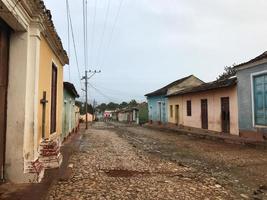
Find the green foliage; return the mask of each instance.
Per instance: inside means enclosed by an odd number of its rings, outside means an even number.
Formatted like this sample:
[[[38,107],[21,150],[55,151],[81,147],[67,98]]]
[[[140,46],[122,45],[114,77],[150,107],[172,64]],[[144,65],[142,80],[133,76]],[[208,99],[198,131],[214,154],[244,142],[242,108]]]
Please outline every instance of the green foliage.
[[[138,106],[138,102],[137,104],[136,100],[131,100],[128,105],[128,107],[132,108]]]
[[[139,120],[140,124],[144,124],[148,122],[148,105],[145,101],[144,103],[142,103],[138,105],[139,113]]]
[[[85,115],[86,114],[85,103],[78,101],[75,102],[76,106],[78,106],[80,109],[80,113],[81,115]],[[91,104],[87,104],[88,108],[87,106],[88,112],[88,113],[93,114],[94,112],[94,110]]]
[[[234,67],[236,65],[231,65],[233,66],[227,66],[224,68],[224,72],[216,78],[218,79],[216,80],[224,80],[236,75],[236,71]]]

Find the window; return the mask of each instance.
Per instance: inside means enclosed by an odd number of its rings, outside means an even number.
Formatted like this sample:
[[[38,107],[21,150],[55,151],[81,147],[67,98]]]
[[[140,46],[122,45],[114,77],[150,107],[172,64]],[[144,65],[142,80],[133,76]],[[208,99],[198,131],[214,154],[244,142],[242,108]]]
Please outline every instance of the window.
[[[52,68],[52,74],[51,91],[51,114],[50,129],[50,133],[52,133],[56,132],[56,126],[57,110],[57,69],[55,65],[53,63]]]
[[[170,105],[170,116],[172,119],[173,115],[173,105]]]
[[[254,76],[253,80],[254,88],[254,111],[255,125],[267,125],[267,74],[263,74],[265,75]]]
[[[191,100],[188,100],[187,103],[187,116],[192,116],[192,109]]]

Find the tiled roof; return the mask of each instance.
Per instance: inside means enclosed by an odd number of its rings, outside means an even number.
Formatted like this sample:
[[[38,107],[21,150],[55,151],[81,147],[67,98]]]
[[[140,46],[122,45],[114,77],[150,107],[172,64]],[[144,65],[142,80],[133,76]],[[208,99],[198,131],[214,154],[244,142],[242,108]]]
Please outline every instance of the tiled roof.
[[[65,64],[69,64],[69,59],[66,51],[64,50],[62,42],[57,32],[52,19],[51,11],[48,9],[47,9],[43,0],[26,0],[30,2],[29,4],[32,4],[35,9],[38,13],[42,15],[44,25],[47,30],[47,31],[54,42],[55,45],[57,49],[57,53],[63,58]]]
[[[187,79],[193,76],[194,75],[190,75],[190,76],[185,77],[181,79],[179,79],[173,82],[162,88],[150,93],[149,93],[144,96],[150,97],[157,96],[166,95],[168,91],[168,89],[172,87],[173,86],[177,85],[181,83]]]
[[[207,91],[209,90],[213,90],[217,89],[224,88],[236,85],[237,81],[237,78],[235,77],[233,77],[228,79],[217,81],[215,81],[207,83],[202,84],[198,86],[188,88],[178,92],[173,93],[169,95],[166,95],[169,97],[174,96],[178,96],[180,95],[194,93]]]
[[[252,59],[247,62],[245,62],[235,66],[234,68],[238,68],[243,66],[249,64],[259,61],[263,59],[267,59],[267,51],[265,51],[265,52],[258,56]]]
[[[66,82],[64,82],[64,89],[65,89],[73,95],[73,96],[78,98],[79,96],[79,95],[75,87],[72,83]]]

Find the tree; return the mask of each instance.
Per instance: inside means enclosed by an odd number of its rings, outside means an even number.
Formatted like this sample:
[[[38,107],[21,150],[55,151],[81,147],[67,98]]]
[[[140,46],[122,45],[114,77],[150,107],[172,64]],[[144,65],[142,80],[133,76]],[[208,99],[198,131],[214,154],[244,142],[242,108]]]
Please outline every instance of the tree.
[[[126,102],[122,102],[119,107],[122,109],[122,108],[126,108],[128,105],[128,103]]]
[[[76,106],[78,106],[80,109],[80,113],[81,115],[85,115],[86,114],[85,103],[78,101],[75,102]],[[91,104],[87,104],[87,109],[88,113],[93,114],[93,106]]]
[[[117,110],[115,109],[119,108],[119,104],[112,102],[111,102],[107,105],[107,109],[110,110]]]
[[[236,75],[236,69],[234,68],[235,64],[231,65],[233,66],[228,66],[224,67],[224,72],[216,78],[218,79],[216,80],[224,80]]]
[[[100,105],[96,107],[100,112],[104,112],[107,108],[107,105],[104,103],[100,104]]]
[[[128,106],[132,108],[133,107],[135,107],[139,104],[135,101],[137,100],[131,100],[128,105]]]

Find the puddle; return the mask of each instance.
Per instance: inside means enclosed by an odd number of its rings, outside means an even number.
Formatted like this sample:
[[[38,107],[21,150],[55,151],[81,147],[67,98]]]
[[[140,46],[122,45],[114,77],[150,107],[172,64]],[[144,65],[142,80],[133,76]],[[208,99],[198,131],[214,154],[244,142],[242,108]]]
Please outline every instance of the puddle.
[[[127,170],[117,169],[113,169],[115,170],[111,170],[105,171],[106,174],[111,177],[131,177],[141,175],[147,175],[151,173],[147,172],[143,172],[137,171]]]

